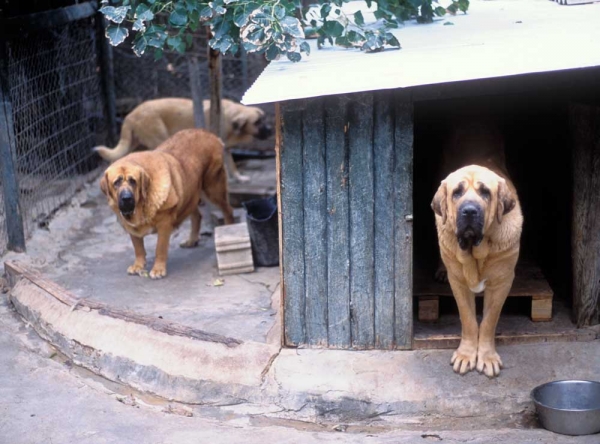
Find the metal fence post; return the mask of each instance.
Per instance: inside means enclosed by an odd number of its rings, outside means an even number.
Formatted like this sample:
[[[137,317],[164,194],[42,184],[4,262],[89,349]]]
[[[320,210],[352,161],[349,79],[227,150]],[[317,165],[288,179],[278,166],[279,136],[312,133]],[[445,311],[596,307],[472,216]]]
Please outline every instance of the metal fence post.
[[[102,88],[105,99],[105,116],[108,128],[108,140],[109,144],[114,145],[117,141],[116,110],[116,99],[113,60],[113,50],[105,36],[105,19],[101,12],[97,12],[95,16],[98,44],[98,50]]]
[[[12,122],[12,109],[10,97],[10,88],[8,72],[8,57],[5,37],[0,35],[0,157],[2,184],[8,240],[7,246],[9,250],[20,252],[25,251],[25,241],[23,221],[19,205],[19,193],[13,155],[15,137]]]

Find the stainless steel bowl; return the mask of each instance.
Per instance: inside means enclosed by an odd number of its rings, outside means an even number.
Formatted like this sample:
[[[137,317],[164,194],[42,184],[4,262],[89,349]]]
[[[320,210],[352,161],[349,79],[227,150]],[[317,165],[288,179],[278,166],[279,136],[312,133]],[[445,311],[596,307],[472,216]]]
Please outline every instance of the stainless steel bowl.
[[[600,382],[576,380],[563,380],[550,382],[539,386],[532,390],[531,395],[537,411],[540,422],[544,428],[557,433],[569,435],[586,435],[600,432]]]

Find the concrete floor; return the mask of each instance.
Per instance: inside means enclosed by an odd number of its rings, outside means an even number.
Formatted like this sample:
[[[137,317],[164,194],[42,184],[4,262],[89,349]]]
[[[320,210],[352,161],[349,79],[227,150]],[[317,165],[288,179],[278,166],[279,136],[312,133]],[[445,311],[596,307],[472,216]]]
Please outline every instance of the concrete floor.
[[[268,333],[275,323],[275,313],[271,298],[279,282],[279,267],[262,267],[251,273],[219,277],[213,235],[203,235],[199,248],[183,249],[178,245],[188,237],[189,221],[183,224],[171,238],[167,278],[157,281],[137,276],[128,276],[125,269],[133,263],[134,255],[130,239],[118,222],[95,181],[78,194],[66,208],[59,210],[46,229],[37,230],[27,244],[27,255],[8,254],[3,259],[15,258],[27,261],[50,279],[60,284],[76,295],[102,301],[116,308],[127,309],[146,315],[159,317],[210,332],[244,340],[265,342]],[[152,266],[157,237],[151,234],[145,238],[148,260],[148,268]],[[269,170],[266,179],[254,180],[253,183],[272,182],[274,178],[273,158],[262,162]],[[204,206],[203,231],[212,231],[209,206]],[[250,168],[243,169],[244,174],[252,176],[262,174],[253,160]],[[223,286],[214,286],[217,277],[223,281]]]
[[[40,443],[65,444],[71,443],[102,444],[158,444],[227,443],[262,444],[266,442],[285,443],[424,443],[433,442],[482,444],[486,443],[555,444],[594,444],[598,442],[598,435],[577,438],[558,435],[539,429],[532,429],[530,424],[495,425],[478,418],[473,419],[465,418],[438,423],[424,422],[422,418],[405,419],[402,425],[391,428],[379,425],[377,419],[359,424],[320,424],[290,420],[273,419],[265,415],[235,413],[234,406],[217,408],[180,405],[138,394],[127,387],[101,379],[65,361],[16,316],[3,297],[0,303],[0,442],[14,444],[36,444]]]

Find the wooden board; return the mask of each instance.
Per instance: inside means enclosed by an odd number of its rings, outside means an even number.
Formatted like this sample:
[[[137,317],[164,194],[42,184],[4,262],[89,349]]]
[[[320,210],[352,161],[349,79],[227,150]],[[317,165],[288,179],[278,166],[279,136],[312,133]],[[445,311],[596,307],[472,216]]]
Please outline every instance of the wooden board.
[[[556,300],[553,321],[542,323],[532,322],[527,316],[513,306],[511,310],[504,310],[500,317],[496,333],[496,345],[526,344],[552,342],[579,342],[596,340],[600,334],[600,326],[578,329],[571,319],[571,309],[564,301]],[[414,349],[452,349],[458,347],[460,340],[461,324],[457,313],[441,315],[438,322],[434,324],[416,321],[415,326]]]
[[[284,299],[284,343],[289,346],[364,349],[411,348],[412,341],[412,105],[406,93],[354,94],[281,104],[280,185],[282,236],[282,283]]]
[[[516,269],[514,282],[508,297],[535,296],[533,295],[553,297],[553,292],[543,275],[539,267],[532,264],[519,264]],[[453,296],[452,291],[449,284],[437,282],[433,278],[433,273],[421,270],[415,270],[414,292],[415,296]],[[482,297],[482,294],[477,295]]]
[[[572,141],[573,165],[574,172],[572,226],[573,292],[574,308],[577,325],[581,327],[600,323],[600,216],[598,210],[600,206],[600,107],[578,104],[573,104],[569,110],[569,122]]]
[[[346,126],[344,103],[344,99],[337,96],[326,99],[325,114],[326,136],[327,192],[327,210],[329,217],[327,227],[327,267],[328,273],[327,277],[328,335],[328,346],[341,349],[351,343],[350,315],[350,255],[349,242],[348,155],[345,140],[345,132],[337,130]]]

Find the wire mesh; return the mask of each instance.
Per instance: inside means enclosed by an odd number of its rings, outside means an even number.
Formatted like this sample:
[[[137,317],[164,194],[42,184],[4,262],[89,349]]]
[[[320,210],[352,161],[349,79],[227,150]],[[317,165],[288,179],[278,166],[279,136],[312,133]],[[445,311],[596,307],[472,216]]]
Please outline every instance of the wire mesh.
[[[8,66],[14,135],[13,150],[20,194],[19,198],[26,234],[30,233],[35,226],[41,225],[87,181],[96,175],[99,160],[90,149],[106,138],[103,108],[104,100],[100,84],[96,32],[93,17],[58,27],[34,31],[16,36],[7,42]],[[0,253],[6,249],[6,235],[4,218],[0,216]]]

